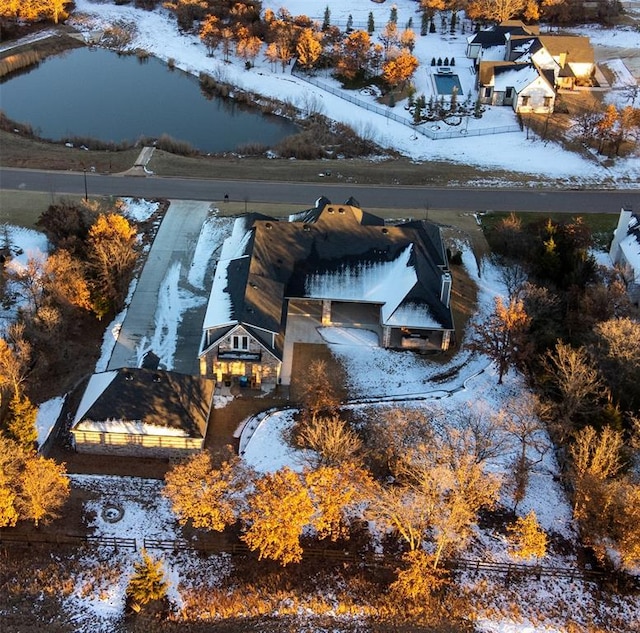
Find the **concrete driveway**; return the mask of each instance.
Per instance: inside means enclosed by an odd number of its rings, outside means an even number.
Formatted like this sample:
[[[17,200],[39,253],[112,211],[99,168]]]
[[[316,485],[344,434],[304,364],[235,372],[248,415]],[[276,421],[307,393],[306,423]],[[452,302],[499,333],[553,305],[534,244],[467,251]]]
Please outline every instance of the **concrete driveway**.
[[[186,279],[202,227],[212,208],[212,204],[206,201],[171,201],[149,252],[108,365],[108,370],[124,367],[138,367],[142,353],[149,349],[162,359],[162,350],[158,349],[159,345],[173,345],[172,368],[183,373],[199,374],[197,356],[208,288],[200,292],[203,301],[199,301],[193,288],[189,288]],[[181,326],[177,332],[161,331],[163,327],[168,328],[174,327],[169,323],[163,324],[158,309],[160,292],[166,292],[166,281],[173,271],[178,272],[175,265],[179,265],[179,278],[175,291],[186,290],[194,294],[195,299],[191,304],[198,304],[182,314]]]

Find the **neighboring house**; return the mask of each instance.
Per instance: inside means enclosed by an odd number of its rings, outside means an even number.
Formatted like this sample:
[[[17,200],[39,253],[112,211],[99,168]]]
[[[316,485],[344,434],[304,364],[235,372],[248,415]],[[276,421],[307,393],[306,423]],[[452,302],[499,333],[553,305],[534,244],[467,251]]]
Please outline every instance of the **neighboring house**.
[[[520,37],[513,40],[507,38],[507,59],[520,62],[531,62],[542,71],[552,71],[554,79],[554,86],[558,89],[567,89],[571,90],[578,86],[591,86],[596,69],[594,52],[588,37],[580,36],[564,36],[548,35],[527,39]]]
[[[481,103],[492,105],[510,105],[518,112],[550,113],[554,110],[556,91],[562,89],[573,89],[578,86],[591,86],[596,69],[593,49],[588,37],[570,36],[540,35],[537,29],[512,20],[482,31],[468,38],[467,56],[473,59],[477,70],[477,86]]]
[[[555,91],[545,74],[540,72],[534,65],[529,63],[503,62],[481,62],[479,68],[479,96],[481,103],[492,105],[511,105],[516,112],[529,112],[544,113],[553,112],[555,101]]]
[[[538,26],[529,26],[518,20],[509,20],[479,31],[467,38],[466,57],[476,60],[476,66],[481,59],[490,60],[504,60],[506,41],[507,35],[516,36],[527,36],[536,35],[539,31]]]
[[[167,371],[126,368],[91,375],[86,387],[71,428],[75,450],[79,452],[165,457],[178,456],[202,449],[207,428],[215,384],[210,380],[197,376],[190,376]]]
[[[281,221],[261,215],[249,215],[236,220],[232,235],[225,241],[215,275],[204,323],[200,355],[201,373],[226,382],[236,381],[249,386],[287,384],[290,377],[282,372],[283,363],[290,367],[293,341],[317,337],[318,328],[337,324],[373,330],[378,336],[379,344],[386,348],[419,350],[424,352],[447,350],[454,327],[450,305],[451,277],[439,228],[431,223],[418,221],[386,226],[384,220],[361,210],[355,199],[336,205],[321,197],[314,208]]]
[[[633,303],[640,306],[640,214],[634,213],[630,210],[622,209],[620,215],[618,223],[610,250],[610,256],[613,263],[621,268],[627,285],[627,290],[630,298]]]

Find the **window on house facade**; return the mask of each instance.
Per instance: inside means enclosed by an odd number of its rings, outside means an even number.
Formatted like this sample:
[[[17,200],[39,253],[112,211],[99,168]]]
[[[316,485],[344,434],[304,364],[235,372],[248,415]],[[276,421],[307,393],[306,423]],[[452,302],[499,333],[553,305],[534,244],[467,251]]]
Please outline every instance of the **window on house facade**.
[[[484,97],[487,98],[491,97],[491,87],[485,87],[484,92]]]
[[[245,335],[233,335],[231,338],[231,343],[232,349],[237,350],[248,350],[249,346],[249,337]]]
[[[544,96],[544,106],[547,108],[551,107],[552,99],[550,96],[546,96],[545,98]]]
[[[505,91],[505,98],[507,99],[511,99],[513,96],[513,88],[511,87],[507,87]]]
[[[521,103],[522,106],[528,106],[529,104],[529,96],[522,96]]]

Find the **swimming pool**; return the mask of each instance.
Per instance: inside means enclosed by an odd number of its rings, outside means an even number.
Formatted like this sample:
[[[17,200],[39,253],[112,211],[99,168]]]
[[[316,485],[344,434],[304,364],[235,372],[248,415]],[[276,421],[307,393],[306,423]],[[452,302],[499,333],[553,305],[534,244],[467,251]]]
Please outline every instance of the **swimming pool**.
[[[463,94],[460,82],[458,76],[452,73],[435,73],[434,78],[438,95],[452,95],[454,87],[457,88],[457,95],[459,96]]]

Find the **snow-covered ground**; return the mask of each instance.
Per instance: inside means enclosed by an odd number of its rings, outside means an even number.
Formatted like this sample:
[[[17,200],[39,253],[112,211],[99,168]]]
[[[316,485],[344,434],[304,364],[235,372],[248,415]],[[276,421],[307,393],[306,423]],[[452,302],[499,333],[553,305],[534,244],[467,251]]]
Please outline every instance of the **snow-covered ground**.
[[[354,396],[404,395],[408,400],[400,406],[436,410],[454,425],[459,413],[482,404],[488,416],[527,391],[518,373],[509,371],[502,386],[497,385],[497,377],[486,358],[462,351],[445,366],[410,354],[381,350],[371,344],[373,339],[365,332],[330,327],[321,329],[332,351],[347,368],[353,366],[351,389]],[[585,627],[593,614],[610,608],[611,617],[627,623],[628,631],[636,630],[640,620],[640,604],[614,597],[605,607],[592,586],[579,580],[521,580],[506,587],[502,578],[465,573],[461,580],[461,591],[474,591],[479,598],[475,603],[477,629],[489,633],[567,633],[568,617]],[[131,478],[73,475],[72,486],[95,493],[95,499],[85,504],[87,525],[94,535],[136,539],[140,546],[144,538],[181,539],[183,534],[162,494],[162,481]],[[77,576],[75,588],[64,604],[76,617],[77,632],[109,632],[123,613],[126,584],[138,555],[124,551],[114,554],[108,548],[84,553],[80,562],[85,571]],[[576,538],[569,505],[558,480],[558,467],[552,450],[548,450],[533,469],[524,500],[518,506],[519,516],[533,510],[553,541],[543,565],[569,567],[577,565],[575,554],[563,544]],[[293,423],[293,409],[264,416],[245,449],[242,457],[259,472],[269,472],[287,466],[300,471],[308,462],[306,453],[292,448],[285,439]],[[233,560],[224,555],[204,558],[188,552],[177,553],[150,552],[161,559],[171,586],[170,599],[178,610],[193,587],[212,586],[233,572]],[[479,286],[478,319],[493,308],[494,296],[505,293],[499,269],[485,261],[479,269],[469,247],[462,247],[464,266]],[[467,555],[502,563],[513,561],[504,534],[489,528],[477,529]],[[488,463],[489,469],[506,479],[513,453],[505,452]],[[109,574],[100,573],[100,562],[107,554],[111,561]],[[413,400],[410,394],[433,394],[433,400]],[[507,490],[501,500],[508,507],[513,506]],[[531,458],[536,461],[541,455],[530,453]],[[452,374],[442,381],[436,376]],[[542,431],[540,440],[549,440]],[[365,366],[368,372],[354,370]]]
[[[254,68],[247,72],[241,60],[233,58],[225,64],[219,53],[211,59],[197,36],[178,33],[174,17],[163,8],[152,12],[88,0],[77,0],[73,24],[86,32],[103,29],[116,22],[135,25],[135,34],[130,48],[143,48],[164,61],[172,59],[177,67],[193,74],[205,72],[240,89],[278,98],[306,110],[310,106],[334,120],[344,122],[363,135],[371,137],[383,147],[393,148],[418,161],[442,160],[545,176],[577,184],[594,184],[615,181],[624,182],[626,187],[640,184],[640,170],[637,156],[617,160],[613,166],[605,166],[566,151],[559,146],[518,132],[444,140],[430,140],[406,126],[344,100],[285,72],[273,71],[270,64],[261,56],[256,57]],[[414,53],[421,63],[414,80],[418,94],[434,95],[431,58],[456,58],[455,67],[463,89],[462,101],[472,93],[474,80],[470,62],[465,55],[467,35],[433,34],[417,38]],[[349,13],[353,18],[355,28],[366,28],[367,16],[372,11],[378,31],[388,22],[391,5],[361,1],[345,5],[337,0],[331,0],[312,6],[302,0],[290,0],[285,5],[293,15],[306,14],[321,22],[326,5],[331,11],[331,23],[345,28]],[[489,107],[481,120],[469,119],[468,127],[494,128],[515,122],[513,111],[504,107]],[[398,24],[402,29],[412,18],[414,31],[420,33],[418,6],[411,0],[397,0]],[[615,31],[617,36],[631,46],[640,47],[640,32]],[[410,114],[399,104],[392,112],[410,120]],[[284,3],[268,0],[262,7],[277,10]],[[361,93],[358,97],[361,101],[374,103],[374,96]],[[318,78],[337,89],[339,84],[329,77]]]

